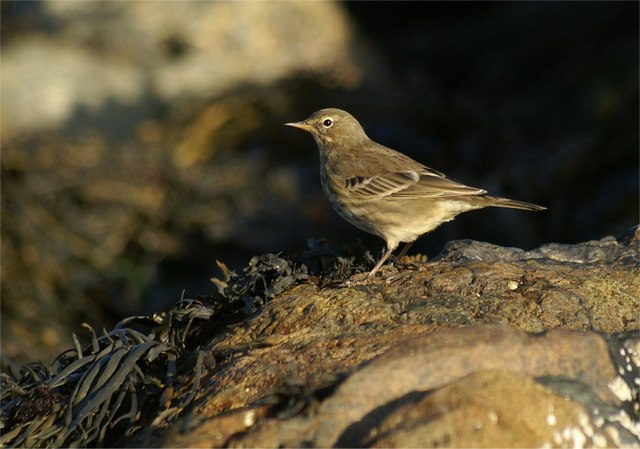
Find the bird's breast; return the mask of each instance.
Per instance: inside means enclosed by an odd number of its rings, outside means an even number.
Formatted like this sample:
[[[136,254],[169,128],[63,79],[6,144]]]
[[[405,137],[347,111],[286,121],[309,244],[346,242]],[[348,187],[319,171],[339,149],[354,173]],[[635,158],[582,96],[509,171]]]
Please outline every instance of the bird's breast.
[[[335,211],[345,220],[362,231],[377,235],[384,238],[383,234],[379,230],[376,225],[376,221],[370,217],[370,208],[358,198],[351,195],[347,185],[342,177],[338,177],[333,173],[323,164],[320,174],[323,190],[327,199]]]

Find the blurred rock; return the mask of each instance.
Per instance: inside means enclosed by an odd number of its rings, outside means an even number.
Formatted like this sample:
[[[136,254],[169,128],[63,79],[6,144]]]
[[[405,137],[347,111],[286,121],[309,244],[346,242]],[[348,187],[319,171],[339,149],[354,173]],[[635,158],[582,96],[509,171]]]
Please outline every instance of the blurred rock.
[[[363,77],[362,69],[352,48],[353,38],[347,15],[339,3],[249,3],[219,2],[167,3],[161,8],[146,2],[102,2],[78,3],[52,0],[39,4],[39,23],[47,23],[46,31],[11,41],[3,47],[2,84],[2,135],[4,143],[12,136],[34,131],[76,129],[87,126],[98,126],[122,133],[152,113],[160,105],[169,105],[176,111],[244,85],[266,86],[302,73],[322,74],[327,84],[355,87]]]
[[[205,289],[216,256],[234,264],[244,263],[257,248],[275,250],[273,236],[299,234],[300,245],[308,237],[300,228],[301,218],[288,221],[292,233],[283,232],[280,217],[295,209],[299,199],[295,164],[272,171],[265,144],[251,144],[243,151],[238,149],[247,136],[285,121],[278,118],[291,102],[277,84],[302,75],[323,80],[328,85],[350,88],[360,84],[364,67],[347,14],[339,3],[168,3],[162,7],[144,2],[109,2],[75,3],[53,1],[2,7],[11,20],[3,20],[2,109],[2,260],[2,355],[22,362],[49,358],[71,343],[71,331],[77,331],[81,321],[107,325],[144,308],[145,297],[155,296],[147,310],[173,304],[186,283],[172,284],[179,276],[198,277]],[[160,260],[168,260],[170,274],[162,277],[163,300],[147,291],[158,274]],[[182,262],[171,267],[170,262],[186,256],[194,265]],[[224,255],[214,253],[212,245],[227,246]]]

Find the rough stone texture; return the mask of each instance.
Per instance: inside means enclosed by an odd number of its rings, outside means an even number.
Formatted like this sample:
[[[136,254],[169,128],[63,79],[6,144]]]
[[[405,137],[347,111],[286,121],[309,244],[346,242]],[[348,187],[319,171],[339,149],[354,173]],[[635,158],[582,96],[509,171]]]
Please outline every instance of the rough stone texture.
[[[530,248],[548,241],[574,242],[624,230],[637,219],[637,4],[550,4],[486,3],[458,9],[458,5],[361,3],[191,3],[162,7],[145,3],[2,2],[2,292],[2,362],[48,359],[73,345],[70,336],[81,321],[108,328],[123,316],[167,309],[186,287],[188,293],[212,291],[207,283],[215,257],[238,269],[255,253],[299,247],[309,235],[353,240],[357,234],[329,209],[317,182],[317,156],[312,142],[281,130],[283,122],[299,119],[321,106],[341,106],[355,113],[375,138],[463,181],[500,194],[549,206],[544,215],[494,210],[465,215],[418,242],[413,250],[436,254],[445,242],[462,236]],[[610,429],[611,445],[639,446],[611,422],[623,408],[632,417],[638,361],[638,243],[632,232],[617,242],[611,238],[579,245],[550,244],[530,252],[469,241],[453,242],[441,257],[400,271],[388,266],[374,284],[343,289],[301,284],[276,297],[257,317],[226,329],[206,347],[218,365],[210,370],[197,407],[170,429],[148,427],[164,445],[225,445],[300,446],[317,444],[320,412],[333,403],[351,404],[338,393],[376,357],[393,360],[416,342],[468,326],[454,352],[481,353],[482,339],[474,347],[476,325],[499,324],[535,332],[557,327],[575,330],[593,342],[592,330],[617,333],[604,338],[620,357],[614,364],[619,375],[607,387],[617,398],[608,397],[590,368],[579,375],[565,366],[532,381],[533,374],[518,372],[525,390],[533,381],[583,407],[595,425]],[[375,409],[386,434],[346,433],[355,444],[411,444],[399,427],[396,433]],[[583,426],[564,428],[558,437],[551,426],[544,441],[602,444]],[[486,382],[487,392],[502,382],[463,377],[418,394],[434,394],[451,386]],[[436,419],[416,419],[416,427],[425,428]],[[600,350],[582,355],[605,362]],[[457,442],[478,440],[449,432]],[[621,429],[638,429],[620,416]],[[23,8],[31,13],[25,16],[6,14]],[[451,403],[463,409],[463,402],[453,394]],[[465,366],[453,353],[450,363]],[[427,358],[428,348],[413,348]],[[440,442],[427,430],[420,435]],[[478,422],[487,422],[484,408]]]
[[[609,340],[598,333],[625,333],[628,348],[640,341],[638,315],[640,308],[636,228],[623,243],[612,239],[575,245],[551,245],[529,252],[472,242],[453,242],[435,261],[415,263],[414,269],[385,267],[382,277],[367,285],[321,289],[313,285],[299,285],[274,298],[260,315],[232,327],[215,337],[207,349],[221,361],[202,392],[201,402],[188,419],[194,430],[166,434],[153,444],[187,446],[279,447],[286,446],[352,447],[371,446],[443,447],[619,446],[639,444],[640,426],[634,412],[625,405],[636,400],[620,386],[619,365],[612,361]],[[592,257],[594,247],[600,256]]]
[[[454,242],[432,262],[416,256],[400,269],[390,265],[367,283],[343,283],[345,276],[359,276],[368,271],[369,255],[342,258],[317,242],[298,255],[270,254],[254,257],[241,274],[219,265],[224,277],[213,280],[219,294],[181,301],[165,313],[126,319],[87,347],[65,351],[51,368],[38,363],[2,374],[1,444],[46,447],[97,445],[137,447],[385,447],[389,446],[496,447],[637,447],[640,443],[640,325],[635,318],[640,307],[638,249],[639,226],[619,238],[572,245],[547,245],[530,252],[473,242]],[[633,319],[615,319],[617,314],[631,314]]]

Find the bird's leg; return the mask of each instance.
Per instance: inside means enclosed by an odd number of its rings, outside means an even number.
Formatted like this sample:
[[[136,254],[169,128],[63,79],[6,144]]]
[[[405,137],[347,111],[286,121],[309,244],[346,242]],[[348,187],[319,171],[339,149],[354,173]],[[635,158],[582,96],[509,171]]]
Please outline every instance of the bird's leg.
[[[373,276],[379,269],[382,265],[388,258],[391,254],[397,247],[397,245],[395,246],[387,245],[387,248],[385,252],[381,257],[374,267],[367,276],[366,279],[369,279],[373,277]]]
[[[405,255],[410,247],[412,246],[413,242],[406,242],[405,245],[398,256],[396,258],[394,263],[396,267],[400,270],[405,269],[409,269],[414,270],[418,268],[416,264],[417,260],[409,262],[403,262],[402,260]]]
[[[407,252],[410,248],[414,242],[406,242],[404,247],[403,247],[396,260],[399,261],[405,256]]]

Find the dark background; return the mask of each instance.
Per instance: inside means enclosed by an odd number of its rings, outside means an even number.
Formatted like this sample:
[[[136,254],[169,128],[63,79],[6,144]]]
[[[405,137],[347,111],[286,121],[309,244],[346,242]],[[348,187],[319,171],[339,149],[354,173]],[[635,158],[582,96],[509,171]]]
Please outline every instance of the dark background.
[[[2,2],[2,363],[50,359],[69,345],[71,332],[81,333],[80,322],[107,328],[126,315],[159,311],[181,298],[211,292],[216,259],[240,270],[254,254],[303,249],[309,237],[326,238],[336,249],[359,239],[377,255],[384,243],[345,224],[329,207],[320,188],[316,145],[310,136],[281,124],[301,120],[323,106],[345,108],[359,119],[370,137],[468,184],[487,189],[490,193],[545,205],[549,210],[539,213],[495,209],[468,213],[421,238],[411,250],[433,256],[451,239],[473,239],[528,249],[550,242],[568,243],[619,235],[638,221],[638,4],[633,2],[491,3],[282,2],[269,6],[257,3],[49,2]]]

